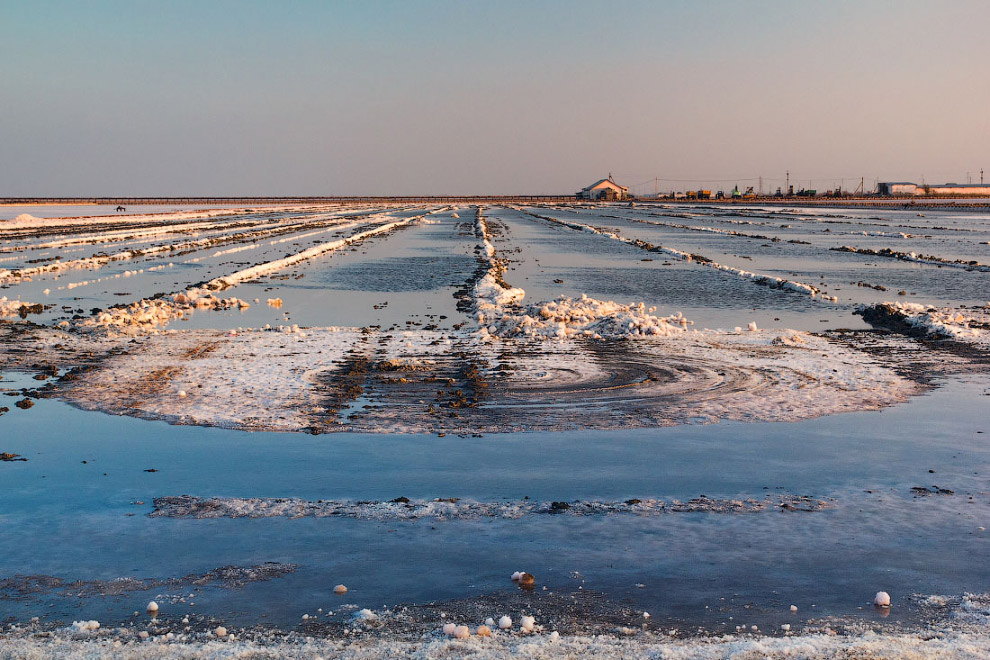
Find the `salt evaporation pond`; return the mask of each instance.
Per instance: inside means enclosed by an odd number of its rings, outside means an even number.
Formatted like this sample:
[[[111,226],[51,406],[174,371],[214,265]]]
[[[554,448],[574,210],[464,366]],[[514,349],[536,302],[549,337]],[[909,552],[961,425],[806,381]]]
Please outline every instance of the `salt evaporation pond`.
[[[811,640],[830,627],[848,640],[874,629],[896,649],[902,633],[929,630],[948,602],[981,613],[965,595],[987,593],[986,543],[990,509],[986,295],[990,221],[972,210],[789,209],[724,206],[437,207],[224,210],[220,218],[153,219],[106,240],[80,226],[3,236],[0,296],[9,299],[0,352],[0,452],[26,459],[0,462],[0,617],[16,640],[92,618],[127,642],[143,628],[200,638],[218,624],[340,638],[419,639],[445,648],[439,618],[529,613],[576,644],[602,632],[627,654],[626,643],[667,644],[687,636],[705,649],[725,635],[748,645],[766,635]],[[399,226],[283,266],[275,262],[389,224]],[[937,263],[834,251],[841,245],[935,256]],[[536,590],[522,591],[508,579],[519,569],[536,575]],[[21,321],[15,300],[51,306]],[[932,236],[905,250],[893,231]],[[196,287],[254,269],[226,289]],[[890,611],[870,605],[880,589],[893,595]],[[96,258],[83,264],[25,273],[38,265]],[[713,228],[779,237],[779,241],[713,232]],[[376,613],[375,625],[354,622],[362,607]],[[162,608],[154,623],[142,612],[151,599]],[[140,308],[161,310],[152,322],[136,321]],[[158,245],[104,263],[102,255]],[[897,300],[935,307],[882,307]],[[111,306],[145,300],[125,314]]]

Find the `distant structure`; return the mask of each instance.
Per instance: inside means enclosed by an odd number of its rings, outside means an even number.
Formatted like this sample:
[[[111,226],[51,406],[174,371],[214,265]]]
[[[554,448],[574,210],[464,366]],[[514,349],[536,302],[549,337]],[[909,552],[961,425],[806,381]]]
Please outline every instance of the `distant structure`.
[[[576,193],[576,198],[580,200],[596,200],[615,201],[624,200],[629,198],[628,187],[622,186],[616,183],[613,179],[610,173],[608,178],[600,180]]]
[[[936,196],[974,196],[985,195],[990,196],[990,185],[978,184],[963,184],[949,183],[938,185],[920,185],[908,182],[879,182],[878,187],[878,194],[884,196],[923,196],[927,195]]]
[[[918,184],[907,182],[880,182],[878,185],[878,194],[885,196],[909,195],[924,194],[924,191],[918,192],[919,188]]]

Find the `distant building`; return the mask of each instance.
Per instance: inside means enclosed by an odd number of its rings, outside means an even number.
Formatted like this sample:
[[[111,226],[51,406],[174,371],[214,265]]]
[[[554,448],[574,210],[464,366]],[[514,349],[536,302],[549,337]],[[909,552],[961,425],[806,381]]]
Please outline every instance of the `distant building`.
[[[929,194],[940,195],[990,195],[990,185],[974,184],[964,184],[946,183],[946,184],[934,186],[928,186]]]
[[[911,195],[924,194],[924,190],[919,188],[917,184],[906,182],[880,182],[878,185],[878,194],[885,196]]]
[[[614,182],[610,173],[609,178],[600,180],[576,193],[576,198],[583,200],[603,200],[612,201],[628,199],[628,187],[621,186]]]
[[[960,195],[973,196],[983,195],[990,196],[990,185],[976,184],[963,184],[949,183],[938,185],[921,185],[905,182],[880,182],[878,186],[879,195],[890,196],[921,196],[925,195],[944,196]]]

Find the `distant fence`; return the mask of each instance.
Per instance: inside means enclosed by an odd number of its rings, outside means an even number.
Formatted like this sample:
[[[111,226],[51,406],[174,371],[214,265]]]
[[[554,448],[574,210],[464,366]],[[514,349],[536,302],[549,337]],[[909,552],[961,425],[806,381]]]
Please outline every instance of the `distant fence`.
[[[554,202],[573,201],[574,195],[477,196],[451,196],[402,196],[396,197],[374,196],[272,197],[263,196],[259,197],[14,197],[0,198],[0,204],[16,205],[43,204],[76,205],[176,205],[183,204],[232,205],[250,204],[257,205],[305,204],[314,203],[352,203],[356,202],[377,203],[478,203],[485,202],[508,203]]]
[[[573,195],[462,196],[449,195],[445,196],[402,196],[396,197],[372,196],[270,197],[266,196],[248,197],[12,197],[0,198],[0,205],[30,205],[34,204],[128,206],[153,205],[266,205],[352,203],[387,204],[403,203],[440,204],[460,203],[465,204],[492,203],[496,204],[563,203],[576,201]],[[760,197],[748,199],[698,199],[634,198],[635,203],[653,203],[694,205],[715,204],[740,204],[834,206],[922,208],[926,207],[979,209],[990,208],[990,201],[985,196],[969,200],[958,197],[914,197],[910,198],[888,197],[796,197]]]

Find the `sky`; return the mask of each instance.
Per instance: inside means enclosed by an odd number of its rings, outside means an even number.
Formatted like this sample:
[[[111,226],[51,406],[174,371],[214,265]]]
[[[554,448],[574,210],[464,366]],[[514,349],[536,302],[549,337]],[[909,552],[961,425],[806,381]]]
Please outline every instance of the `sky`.
[[[980,167],[990,168],[990,6],[986,0],[831,0],[475,1],[157,0],[97,1],[0,0],[0,196],[85,196],[569,194],[608,175],[640,194],[699,186],[783,185],[787,171],[796,186],[823,189],[875,181],[978,182]]]

